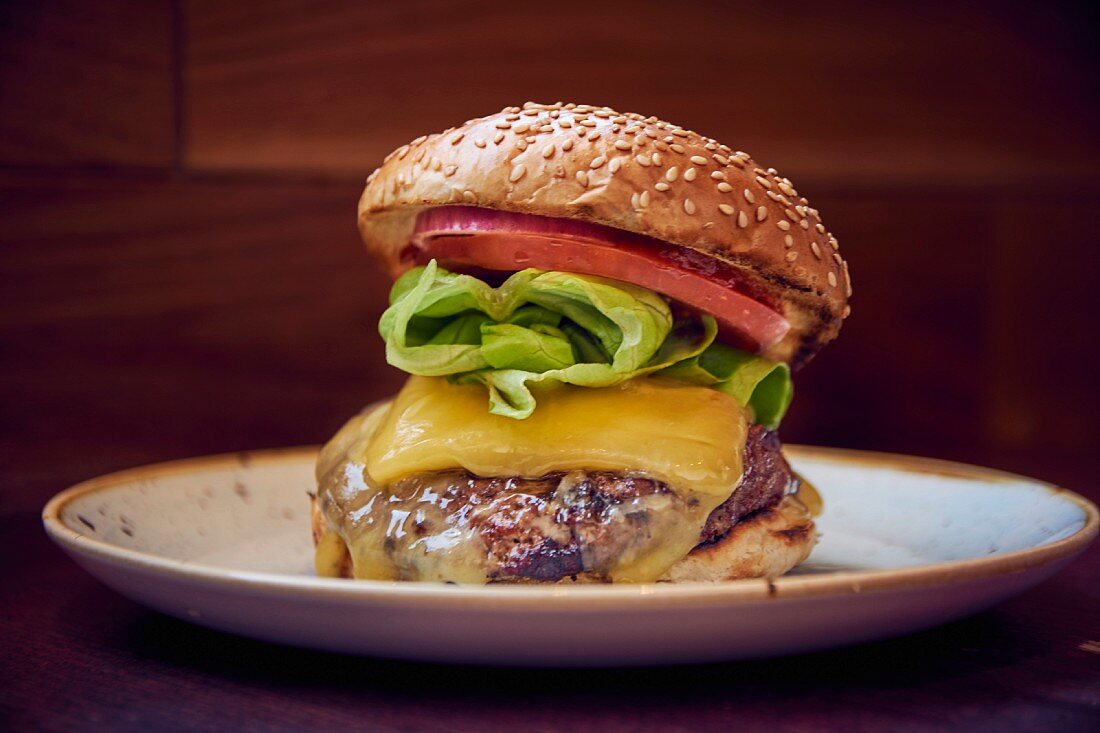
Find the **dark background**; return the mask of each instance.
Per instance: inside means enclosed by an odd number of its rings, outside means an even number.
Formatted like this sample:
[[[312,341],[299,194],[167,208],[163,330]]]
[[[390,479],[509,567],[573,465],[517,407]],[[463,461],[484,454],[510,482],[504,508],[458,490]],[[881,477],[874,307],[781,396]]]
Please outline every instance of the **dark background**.
[[[1097,411],[1100,405],[1095,289],[1100,277],[1100,74],[1095,17],[1069,3],[736,3],[460,2],[53,0],[0,3],[0,449],[4,522],[16,552],[47,553],[35,517],[48,496],[78,480],[127,466],[190,455],[324,441],[358,407],[395,389],[402,377],[384,363],[375,325],[388,289],[356,239],[355,208],[363,180],[387,152],[410,139],[527,100],[595,103],[660,116],[740,148],[795,180],[839,239],[854,279],[853,313],[839,339],[796,377],[797,397],[782,431],[786,440],[955,458],[1030,473],[1097,497]],[[41,577],[70,577],[52,565],[33,566]],[[1096,605],[1096,594],[1058,607]],[[786,668],[765,666],[764,674],[782,679]]]

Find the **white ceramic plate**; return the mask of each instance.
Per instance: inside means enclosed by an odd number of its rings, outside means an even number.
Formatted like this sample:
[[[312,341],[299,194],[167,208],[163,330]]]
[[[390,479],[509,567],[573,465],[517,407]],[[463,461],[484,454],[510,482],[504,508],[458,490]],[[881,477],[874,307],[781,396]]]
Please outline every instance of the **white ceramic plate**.
[[[434,584],[319,579],[312,575],[307,493],[312,487],[313,449],[295,449],[194,459],[129,470],[85,482],[55,497],[43,511],[47,531],[75,560],[104,583],[136,601],[182,619],[255,638],[334,651],[422,660],[520,665],[606,665],[710,661],[809,651],[916,631],[979,611],[1048,578],[1096,538],[1098,523],[1097,507],[1076,494],[1025,478],[964,465],[890,455],[791,447],[787,451],[797,469],[817,485],[826,500],[821,541],[808,562],[787,577],[712,584],[566,587],[548,586],[463,587]]]

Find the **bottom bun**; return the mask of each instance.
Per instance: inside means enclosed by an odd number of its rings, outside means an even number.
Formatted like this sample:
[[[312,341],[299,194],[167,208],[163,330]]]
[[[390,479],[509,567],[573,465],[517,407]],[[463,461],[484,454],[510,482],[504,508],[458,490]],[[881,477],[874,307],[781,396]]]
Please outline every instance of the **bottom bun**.
[[[788,495],[774,506],[756,512],[734,525],[722,539],[709,544],[697,546],[684,558],[676,562],[659,582],[712,582],[761,577],[776,577],[784,574],[807,558],[817,541],[817,534],[810,511],[793,495]]]
[[[784,574],[807,558],[817,541],[817,534],[810,511],[793,495],[788,495],[774,506],[756,512],[734,525],[723,539],[695,547],[688,555],[676,562],[658,582],[715,582],[758,577],[776,577]],[[325,522],[316,500],[311,497],[313,538],[315,544],[321,539]],[[346,551],[339,565],[339,578],[353,578],[351,557]],[[606,582],[602,578],[581,574],[556,582],[565,583],[593,583]],[[521,580],[520,583],[537,583],[530,580]]]

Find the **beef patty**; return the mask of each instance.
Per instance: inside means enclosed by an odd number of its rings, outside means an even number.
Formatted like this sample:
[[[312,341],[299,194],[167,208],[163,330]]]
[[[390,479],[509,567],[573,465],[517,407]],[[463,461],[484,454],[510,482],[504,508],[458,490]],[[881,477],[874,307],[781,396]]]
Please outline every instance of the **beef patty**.
[[[392,487],[396,495],[431,493],[437,506],[446,507],[453,523],[455,515],[478,535],[488,551],[490,580],[551,582],[584,573],[596,575],[622,557],[646,545],[660,529],[659,524],[675,512],[684,510],[686,500],[658,480],[608,471],[575,471],[551,474],[536,479],[510,478],[483,478],[458,470],[406,478]],[[717,542],[742,518],[779,503],[783,496],[797,490],[799,481],[782,455],[778,437],[760,426],[749,428],[743,461],[743,480],[729,498],[710,513],[699,538],[700,545]],[[436,530],[427,523],[410,529],[428,534]],[[400,566],[414,562],[413,558],[402,559],[397,551],[394,561]]]

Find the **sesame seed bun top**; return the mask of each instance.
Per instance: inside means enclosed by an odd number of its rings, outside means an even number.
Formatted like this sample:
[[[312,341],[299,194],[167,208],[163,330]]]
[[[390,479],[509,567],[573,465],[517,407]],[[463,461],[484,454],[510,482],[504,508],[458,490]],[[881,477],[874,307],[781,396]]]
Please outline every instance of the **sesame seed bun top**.
[[[586,105],[526,103],[433,135],[423,136],[391,153],[369,177],[359,205],[359,229],[367,247],[395,277],[411,265],[400,258],[420,210],[455,203],[549,217],[576,219],[648,236],[701,252],[736,268],[751,287],[780,303],[791,328],[784,339],[767,350],[766,356],[799,366],[835,337],[849,311],[850,279],[835,238],[824,228],[818,213],[787,179],[759,165],[747,154],[657,118]]]

